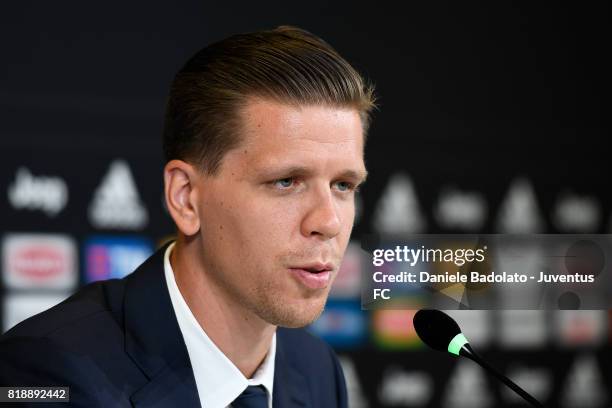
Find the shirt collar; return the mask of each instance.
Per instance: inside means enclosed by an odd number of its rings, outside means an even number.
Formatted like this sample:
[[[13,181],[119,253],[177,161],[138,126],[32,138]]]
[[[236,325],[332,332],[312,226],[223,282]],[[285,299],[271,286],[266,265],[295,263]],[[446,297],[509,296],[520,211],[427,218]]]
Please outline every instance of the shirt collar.
[[[164,256],[164,273],[174,311],[187,348],[193,370],[201,405],[206,408],[227,407],[250,385],[263,385],[268,393],[268,406],[271,407],[274,378],[274,364],[276,352],[276,332],[274,335],[266,357],[251,379],[247,379],[231,361],[219,349],[207,335],[190,310],[177,285],[170,261],[170,254],[176,243],[172,243],[166,250]]]

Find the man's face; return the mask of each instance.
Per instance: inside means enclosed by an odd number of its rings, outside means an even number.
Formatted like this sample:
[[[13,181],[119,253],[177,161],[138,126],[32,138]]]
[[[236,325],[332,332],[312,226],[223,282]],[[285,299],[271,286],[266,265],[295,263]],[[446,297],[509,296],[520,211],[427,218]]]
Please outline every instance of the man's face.
[[[202,255],[204,271],[218,287],[221,295],[271,324],[289,327],[299,327],[308,324],[318,317],[322,311],[348,242],[354,219],[354,188],[365,179],[362,126],[357,110],[320,106],[293,106],[252,98],[241,112],[243,140],[239,147],[228,152],[224,157],[219,172],[213,176],[203,176],[196,189],[198,213],[201,221]]]

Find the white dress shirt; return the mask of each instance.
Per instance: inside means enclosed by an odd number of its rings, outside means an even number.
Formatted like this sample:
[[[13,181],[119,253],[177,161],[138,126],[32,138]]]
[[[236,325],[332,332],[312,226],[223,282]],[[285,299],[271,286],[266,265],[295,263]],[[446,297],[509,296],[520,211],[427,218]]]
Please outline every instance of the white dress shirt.
[[[164,260],[164,269],[166,281],[174,311],[187,348],[193,371],[201,405],[204,408],[227,408],[249,385],[261,385],[266,389],[268,396],[268,407],[272,408],[272,398],[274,375],[274,365],[276,350],[276,333],[273,337],[269,350],[263,362],[256,371],[251,379],[247,379],[239,370],[217,347],[199,324],[189,308],[177,285],[170,261],[170,254],[174,246],[173,242],[165,251]]]

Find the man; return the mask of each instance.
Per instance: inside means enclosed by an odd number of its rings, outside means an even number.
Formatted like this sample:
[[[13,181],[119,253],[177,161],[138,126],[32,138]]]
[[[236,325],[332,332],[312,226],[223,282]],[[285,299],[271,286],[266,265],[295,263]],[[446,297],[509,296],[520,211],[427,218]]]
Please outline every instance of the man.
[[[366,176],[363,158],[364,140],[373,103],[372,88],[366,85],[358,73],[325,42],[305,31],[288,26],[273,30],[234,36],[200,50],[178,73],[171,87],[163,142],[167,160],[164,172],[166,206],[177,227],[177,241],[162,248],[128,277],[87,286],[65,302],[14,327],[0,341],[0,385],[70,386],[71,404],[82,406],[201,406],[205,408],[238,407],[346,407],[346,390],[342,371],[331,348],[299,328],[319,317],[345,251],[353,224],[355,191]]]

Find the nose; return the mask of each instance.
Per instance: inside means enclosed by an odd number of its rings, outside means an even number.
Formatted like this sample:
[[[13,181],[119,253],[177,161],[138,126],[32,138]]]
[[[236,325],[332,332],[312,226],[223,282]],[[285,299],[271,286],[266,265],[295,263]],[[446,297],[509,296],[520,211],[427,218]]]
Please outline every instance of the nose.
[[[326,191],[322,191],[314,195],[301,225],[302,234],[307,237],[316,236],[326,240],[335,237],[340,233],[342,224],[341,218],[331,190],[327,187]]]

